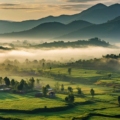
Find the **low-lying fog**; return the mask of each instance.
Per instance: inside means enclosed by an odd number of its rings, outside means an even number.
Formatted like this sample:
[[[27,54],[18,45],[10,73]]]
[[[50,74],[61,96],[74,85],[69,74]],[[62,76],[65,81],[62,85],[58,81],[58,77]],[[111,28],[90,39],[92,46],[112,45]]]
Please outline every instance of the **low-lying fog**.
[[[99,58],[103,56],[101,55],[112,54],[118,54],[120,53],[120,49],[116,48],[111,48],[95,47],[89,47],[85,48],[67,48],[59,49],[61,48],[53,49],[25,49],[15,50],[11,50],[3,51],[5,50],[0,50],[0,61],[4,61],[6,59],[19,59],[17,60],[22,61],[26,59],[26,58],[32,60],[36,60],[34,59],[38,60],[43,59],[43,58],[49,60],[58,60],[67,61],[71,59],[72,58],[74,60],[84,59]]]

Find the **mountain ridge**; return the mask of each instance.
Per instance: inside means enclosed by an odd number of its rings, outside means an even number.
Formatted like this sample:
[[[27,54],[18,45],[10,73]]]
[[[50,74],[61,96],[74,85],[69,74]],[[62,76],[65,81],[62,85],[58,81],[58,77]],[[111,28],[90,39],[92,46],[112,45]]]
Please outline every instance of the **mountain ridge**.
[[[48,22],[59,22],[65,24],[71,23],[73,21],[78,20],[82,20],[87,21],[91,23],[98,24],[104,23],[113,19],[119,16],[120,16],[120,4],[114,4],[110,6],[107,6],[103,4],[99,3],[100,4],[97,4],[77,14],[69,15],[52,16],[48,16],[37,20],[27,20],[19,22],[7,21],[1,21],[0,24],[0,28],[3,28],[1,29],[0,30],[0,34],[14,32],[18,32],[31,29],[41,24]]]

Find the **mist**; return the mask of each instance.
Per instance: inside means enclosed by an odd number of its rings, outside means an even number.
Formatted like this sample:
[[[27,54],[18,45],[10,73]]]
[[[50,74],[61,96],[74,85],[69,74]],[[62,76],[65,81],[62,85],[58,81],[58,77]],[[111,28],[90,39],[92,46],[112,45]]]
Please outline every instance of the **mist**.
[[[119,48],[112,48],[96,47],[87,47],[85,48],[62,48],[46,49],[27,49],[23,48],[25,49],[20,48],[22,49],[13,50],[3,51],[5,50],[0,50],[0,62],[4,61],[6,59],[12,60],[16,59],[22,62],[23,61],[26,59],[35,60],[35,59],[38,60],[43,59],[50,60],[54,60],[58,61],[65,62],[69,61],[71,58],[74,62],[76,60],[83,59],[87,59],[100,58],[104,55],[109,54],[119,54],[119,50],[120,50]]]

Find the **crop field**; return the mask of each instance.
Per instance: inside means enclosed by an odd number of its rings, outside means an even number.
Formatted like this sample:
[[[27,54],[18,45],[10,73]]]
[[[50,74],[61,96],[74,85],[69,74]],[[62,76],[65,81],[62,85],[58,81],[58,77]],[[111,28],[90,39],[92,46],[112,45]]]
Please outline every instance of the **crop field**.
[[[118,107],[118,103],[117,98],[119,94],[118,92],[113,92],[113,87],[109,87],[105,85],[97,84],[104,82],[108,83],[112,83],[116,81],[117,81],[118,84],[120,81],[119,77],[119,73],[113,73],[110,71],[104,71],[103,73],[99,74],[98,74],[97,70],[75,69],[73,69],[71,75],[68,75],[67,70],[67,68],[53,68],[50,72],[57,75],[59,70],[59,74],[64,74],[72,78],[91,80],[91,84],[87,84],[83,82],[82,83],[78,82],[71,83],[70,81],[59,80],[50,76],[47,77],[38,75],[33,76],[35,80],[36,79],[40,79],[40,83],[44,85],[49,84],[53,89],[55,84],[55,83],[64,84],[64,87],[66,92],[64,93],[56,93],[56,97],[54,98],[41,97],[37,98],[35,96],[36,91],[30,92],[31,93],[19,94],[14,94],[10,92],[0,92],[0,115],[3,119],[7,118],[11,119],[34,120],[74,120],[74,119],[81,120],[85,119],[88,120],[104,120],[102,119],[109,120],[118,120],[119,118],[119,114],[120,108]],[[67,89],[69,86],[73,88],[73,92],[75,95],[75,99],[74,103],[72,107],[68,107],[69,105],[65,102],[65,98],[67,95]],[[16,79],[14,80],[21,81],[19,80],[24,79],[26,80],[30,79],[30,76],[18,76],[13,75],[9,76],[6,76],[12,79]],[[83,96],[78,96],[76,87],[80,87],[82,91]],[[92,87],[95,91],[95,95],[94,98],[91,97],[90,90]],[[64,108],[58,112],[55,110],[51,110],[54,108],[56,109],[60,107]],[[93,83],[92,78],[98,78]],[[108,77],[108,74],[112,74],[111,78]],[[51,111],[45,111],[45,107]],[[35,112],[33,112],[37,109],[39,111]],[[49,71],[46,68],[45,72]],[[37,90],[38,92],[42,90]],[[15,112],[12,111],[15,110]]]

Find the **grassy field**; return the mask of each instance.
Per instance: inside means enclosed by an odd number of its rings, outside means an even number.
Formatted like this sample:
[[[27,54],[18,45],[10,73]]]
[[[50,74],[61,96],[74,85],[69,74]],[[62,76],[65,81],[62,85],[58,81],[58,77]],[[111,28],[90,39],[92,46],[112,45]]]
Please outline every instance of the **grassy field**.
[[[60,85],[64,84],[66,92],[68,86],[71,86],[75,95],[77,94],[77,87],[80,87],[84,96],[80,97],[81,96],[75,96],[75,103],[80,103],[73,106],[75,107],[63,111],[55,112],[41,112],[32,114],[20,113],[19,112],[15,113],[4,112],[0,112],[0,116],[6,118],[19,118],[25,120],[70,120],[74,117],[78,118],[82,120],[86,114],[91,114],[89,113],[95,114],[90,116],[85,120],[116,120],[120,119],[116,117],[116,115],[120,115],[120,107],[118,107],[117,96],[118,98],[119,93],[113,93],[113,89],[112,87],[108,87],[105,85],[100,85],[95,83],[103,82],[110,83],[116,82],[119,83],[120,81],[120,77],[119,73],[113,73],[110,71],[105,71],[99,74],[97,70],[73,69],[71,75],[68,75],[67,68],[54,68],[49,72],[56,74],[63,74],[69,76],[73,78],[84,78],[88,80],[92,80],[92,78],[97,78],[95,82],[90,82],[93,84],[84,84],[79,82],[73,83],[72,83],[68,81],[61,80],[63,81],[58,81],[58,79],[50,77],[50,78],[46,77],[42,77],[38,75],[36,76],[32,76],[36,79],[40,79],[40,82],[44,85],[49,84],[52,88],[57,81]],[[52,99],[43,97],[41,98],[34,98],[35,92],[24,94],[23,95],[15,94],[4,92],[0,92],[0,109],[7,109],[28,110],[32,110],[46,107],[49,108],[60,107],[64,107],[66,106],[65,97],[68,95],[64,94],[56,94],[56,98]],[[22,79],[28,80],[31,76],[17,76],[7,75],[10,79],[14,78],[14,79],[19,81]],[[93,100],[90,94],[90,90],[92,87],[95,91],[95,95]],[[112,74],[112,78],[108,78],[108,74]],[[84,103],[87,101],[91,101],[91,103]],[[98,116],[97,114],[103,114]],[[109,115],[105,117],[104,115]],[[109,117],[112,115],[114,117]],[[46,71],[50,71],[48,70],[46,69]]]

